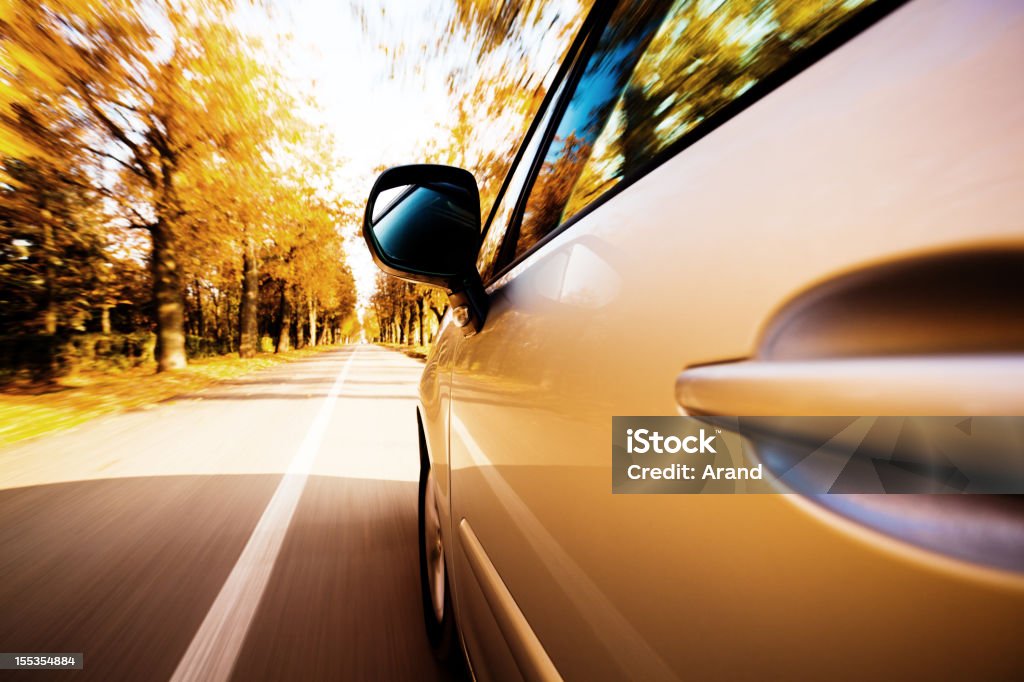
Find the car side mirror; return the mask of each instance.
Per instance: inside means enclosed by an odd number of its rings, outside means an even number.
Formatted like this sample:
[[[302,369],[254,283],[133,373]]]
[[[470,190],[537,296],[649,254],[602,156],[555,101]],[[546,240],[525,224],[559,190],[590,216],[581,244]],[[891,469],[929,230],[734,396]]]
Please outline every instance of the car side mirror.
[[[487,316],[487,298],[475,263],[482,240],[479,195],[476,181],[467,170],[441,165],[410,165],[392,168],[383,172],[376,181],[367,200],[362,232],[375,264],[386,273],[407,281],[445,289],[448,293],[455,323],[468,335],[478,332]],[[399,189],[398,195],[388,203],[380,195]],[[379,199],[384,206],[377,209]]]

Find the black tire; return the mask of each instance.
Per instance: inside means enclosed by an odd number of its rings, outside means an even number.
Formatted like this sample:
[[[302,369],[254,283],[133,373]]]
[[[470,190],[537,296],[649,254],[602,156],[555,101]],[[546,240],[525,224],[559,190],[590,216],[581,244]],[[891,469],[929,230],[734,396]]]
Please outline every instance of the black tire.
[[[428,517],[425,507],[427,503],[427,486],[430,479],[430,468],[424,465],[421,469],[418,500],[418,526],[421,590],[424,620],[429,641],[435,658],[447,667],[454,669],[463,669],[463,658],[456,627],[447,570],[443,574],[443,616],[439,619],[435,610],[430,577],[431,568],[428,563],[426,527]]]

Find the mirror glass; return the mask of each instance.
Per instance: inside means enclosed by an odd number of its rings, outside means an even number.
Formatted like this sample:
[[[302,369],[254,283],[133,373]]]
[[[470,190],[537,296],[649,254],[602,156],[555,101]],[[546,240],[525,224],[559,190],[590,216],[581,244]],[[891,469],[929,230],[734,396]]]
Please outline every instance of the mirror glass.
[[[405,188],[396,198],[379,196],[374,204],[372,232],[383,256],[392,262],[394,266],[428,275],[446,277],[465,273],[467,267],[475,267],[475,260],[480,241],[479,226],[480,217],[467,207],[472,205],[464,191],[453,185],[435,184],[428,186],[413,186]],[[386,201],[381,209],[376,208]]]

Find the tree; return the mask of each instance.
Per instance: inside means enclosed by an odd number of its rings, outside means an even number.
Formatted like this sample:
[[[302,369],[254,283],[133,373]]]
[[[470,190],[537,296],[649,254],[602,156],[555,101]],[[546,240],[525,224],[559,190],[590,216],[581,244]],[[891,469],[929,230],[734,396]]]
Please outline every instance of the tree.
[[[440,289],[407,283],[378,273],[375,290],[370,299],[372,318],[364,326],[370,338],[388,343],[408,345],[426,345],[433,340],[447,306],[447,295]],[[428,314],[433,314],[433,321]]]
[[[0,315],[5,327],[53,335],[61,325],[79,325],[91,306],[89,294],[100,281],[105,254],[105,236],[98,228],[98,197],[90,178],[90,155],[86,150],[89,128],[73,114],[73,106],[61,97],[62,89],[52,76],[50,66],[23,43],[25,36],[35,36],[35,28],[19,11],[8,8],[0,14],[0,208]]]
[[[293,144],[281,153],[275,173],[276,181],[268,193],[271,198],[267,213],[275,227],[264,239],[264,259],[266,273],[280,288],[278,314],[280,327],[276,346],[279,351],[290,348],[290,327],[294,316],[297,323],[296,343],[303,344],[303,328],[308,329],[308,344],[315,345],[321,341],[329,342],[339,335],[343,321],[355,311],[355,284],[345,256],[341,226],[353,220],[353,206],[339,199],[330,182],[336,168],[332,153],[333,141],[324,131],[306,128],[297,138],[303,144]]]
[[[52,335],[58,331],[58,326],[80,326],[96,302],[93,294],[100,287],[107,259],[104,235],[95,226],[95,199],[81,177],[81,172],[71,164],[62,167],[40,161],[36,163],[8,162],[5,166],[13,184],[0,186],[0,301],[3,305],[0,315],[6,329],[18,324],[22,329]]]
[[[227,25],[232,3],[227,1],[190,4],[166,0],[136,4],[119,0],[111,3],[28,0],[2,24],[5,46],[14,57],[6,70],[49,90],[56,100],[69,103],[57,118],[73,117],[87,128],[92,144],[84,146],[107,170],[93,178],[93,185],[115,204],[124,223],[149,232],[158,369],[176,369],[185,365],[183,251],[197,223],[203,221],[205,237],[218,238],[212,226],[228,224],[210,220],[224,197],[208,191],[216,183],[204,182],[204,174],[232,175],[236,178],[257,176],[281,114],[275,105],[272,74],[254,57],[255,47]],[[26,142],[5,147],[9,154],[46,157],[46,146]],[[222,186],[235,189],[246,183],[224,182]],[[19,103],[12,97],[8,110],[15,111]],[[53,137],[55,128],[42,137]]]

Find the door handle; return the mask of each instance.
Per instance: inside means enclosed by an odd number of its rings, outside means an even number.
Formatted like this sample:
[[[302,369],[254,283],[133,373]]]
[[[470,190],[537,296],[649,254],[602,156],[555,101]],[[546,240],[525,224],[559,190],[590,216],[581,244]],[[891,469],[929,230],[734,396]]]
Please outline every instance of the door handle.
[[[1018,353],[867,357],[777,361],[753,360],[691,367],[678,374],[675,387],[678,406],[687,414],[735,416],[849,416],[853,415],[946,416],[973,415],[1002,416],[1024,415],[1024,354]]]
[[[872,357],[793,361],[752,360],[688,368],[677,376],[676,399],[682,412],[703,416],[777,417],[930,416],[1024,416],[1024,354],[1011,354]],[[960,560],[1024,573],[1024,503],[1015,495],[875,495],[811,494],[791,472],[806,450],[790,446],[810,437],[811,442],[823,442],[821,427],[829,425],[829,419],[748,420],[758,455],[792,492],[808,495],[813,504],[892,538]],[[983,470],[990,457],[978,456],[978,466]]]
[[[957,249],[871,265],[823,281],[786,302],[767,320],[751,360],[690,367],[677,376],[676,395],[680,408],[689,413],[729,416],[1007,416],[1024,415],[1024,317],[1020,303],[1024,290],[1024,248]]]
[[[1024,316],[1019,302],[1024,294],[1024,248],[959,249],[873,265],[824,281],[787,302],[766,322],[751,359],[689,367],[676,377],[675,393],[680,411],[698,416],[749,417],[1024,416]],[[755,453],[791,492],[805,495],[814,508],[823,509],[902,542],[973,563],[1024,573],[1024,504],[1018,496],[976,495],[873,495],[815,494],[792,465],[807,453],[806,443],[822,443],[832,434],[820,432],[832,420],[796,419],[745,420]],[[971,443],[975,455],[967,463],[982,469],[992,463],[983,443]]]

